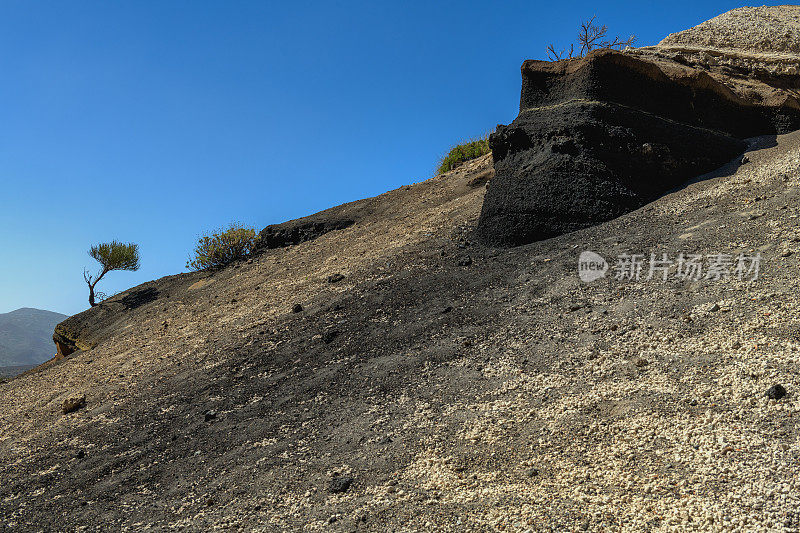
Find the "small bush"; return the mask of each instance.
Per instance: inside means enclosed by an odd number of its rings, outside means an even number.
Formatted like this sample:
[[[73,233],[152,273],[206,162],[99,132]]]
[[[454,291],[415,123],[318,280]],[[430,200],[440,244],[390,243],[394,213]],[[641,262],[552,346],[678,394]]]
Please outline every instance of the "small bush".
[[[452,170],[464,162],[484,155],[490,152],[488,137],[471,140],[453,147],[446,156],[442,158],[437,170],[437,175]]]
[[[594,49],[599,48],[604,48],[621,50],[633,45],[636,41],[636,36],[632,35],[627,39],[622,39],[618,36],[611,40],[606,39],[608,29],[606,25],[599,26],[595,23],[596,15],[581,23],[578,37],[579,53],[575,56],[575,47],[572,43],[568,50],[557,51],[552,43],[547,48],[547,53],[549,61],[560,61],[563,59],[571,59],[575,57],[582,57]]]
[[[189,260],[186,265],[188,269],[197,271],[219,269],[248,256],[253,250],[258,238],[255,228],[246,227],[239,223],[233,223],[226,229],[217,231],[200,237],[194,251],[194,258]]]

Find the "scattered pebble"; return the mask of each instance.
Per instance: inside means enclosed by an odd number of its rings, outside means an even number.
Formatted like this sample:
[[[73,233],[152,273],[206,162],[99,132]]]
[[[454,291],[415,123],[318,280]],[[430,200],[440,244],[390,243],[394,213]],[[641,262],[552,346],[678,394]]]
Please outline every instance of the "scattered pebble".
[[[776,384],[769,388],[766,394],[769,399],[779,400],[784,397],[787,393],[786,389],[780,384]]]
[[[70,398],[66,399],[62,404],[62,413],[66,415],[67,414],[72,413],[79,410],[86,406],[86,397],[84,394],[83,396]]]
[[[339,336],[340,332],[334,329],[330,329],[325,331],[322,335],[322,339],[325,344],[329,344]]]
[[[350,476],[335,476],[331,481],[329,488],[330,493],[342,493],[348,491],[351,485],[354,480],[354,478]]]

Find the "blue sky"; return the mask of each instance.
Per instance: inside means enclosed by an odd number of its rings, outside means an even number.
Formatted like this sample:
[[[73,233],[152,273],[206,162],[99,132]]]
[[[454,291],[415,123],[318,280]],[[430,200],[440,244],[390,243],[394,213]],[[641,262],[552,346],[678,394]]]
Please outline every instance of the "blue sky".
[[[525,58],[543,58],[547,43],[569,44],[580,21],[596,13],[612,34],[637,34],[639,45],[654,44],[669,33],[684,29],[742,4],[727,2],[432,2],[102,1],[48,2],[4,0],[0,6],[0,247],[0,312],[31,306],[71,314],[87,308],[83,269],[96,266],[86,252],[92,243],[115,239],[140,243],[143,267],[137,272],[111,272],[97,288],[110,294],[160,276],[181,272],[199,234],[237,220],[260,228],[431,177],[437,160],[455,141],[485,133],[516,118],[520,86],[519,67]]]

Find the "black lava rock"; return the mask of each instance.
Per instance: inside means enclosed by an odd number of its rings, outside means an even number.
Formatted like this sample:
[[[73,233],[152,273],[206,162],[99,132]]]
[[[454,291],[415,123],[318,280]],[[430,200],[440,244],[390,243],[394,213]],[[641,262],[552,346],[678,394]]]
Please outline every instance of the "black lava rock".
[[[298,313],[303,311],[303,306],[300,304],[298,303],[293,306],[292,311],[294,313]]]
[[[784,397],[787,393],[786,389],[780,384],[776,384],[769,388],[766,394],[769,399],[779,400]]]
[[[347,228],[355,222],[350,219],[327,218],[318,214],[304,219],[268,226],[261,231],[257,247],[259,250],[285,247],[313,240],[328,232]]]
[[[324,343],[328,344],[332,342],[341,333],[337,330],[326,330],[322,335],[322,339]]]
[[[342,274],[340,273],[336,273],[327,277],[328,284],[329,283],[336,283],[344,279],[346,277]]]
[[[515,246],[545,239],[609,220],[636,209],[691,178],[722,166],[747,149],[743,138],[791,131],[800,127],[800,111],[782,107],[779,114],[763,106],[745,105],[722,96],[727,91],[707,77],[699,77],[696,85],[681,83],[674,78],[675,73],[647,60],[611,50],[597,50],[580,59],[561,62],[528,61],[523,64],[520,113],[510,126],[499,125],[488,141],[493,153],[495,174],[487,190],[475,236],[485,244]]]
[[[333,478],[330,484],[329,489],[330,493],[343,493],[347,491],[350,487],[355,478],[348,476],[338,476]]]

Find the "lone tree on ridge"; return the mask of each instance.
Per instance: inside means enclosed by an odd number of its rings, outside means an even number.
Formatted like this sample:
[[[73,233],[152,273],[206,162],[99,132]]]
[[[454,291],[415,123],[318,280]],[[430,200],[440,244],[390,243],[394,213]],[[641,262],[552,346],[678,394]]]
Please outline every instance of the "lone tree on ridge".
[[[116,241],[112,241],[107,243],[101,243],[90,247],[89,255],[100,263],[101,269],[98,274],[94,276],[90,274],[86,268],[84,271],[84,278],[89,288],[89,303],[93,308],[96,304],[96,297],[99,296],[101,300],[105,297],[100,293],[95,293],[95,287],[105,274],[111,271],[120,270],[137,271],[140,266],[140,262],[138,244],[130,243],[123,243]]]

